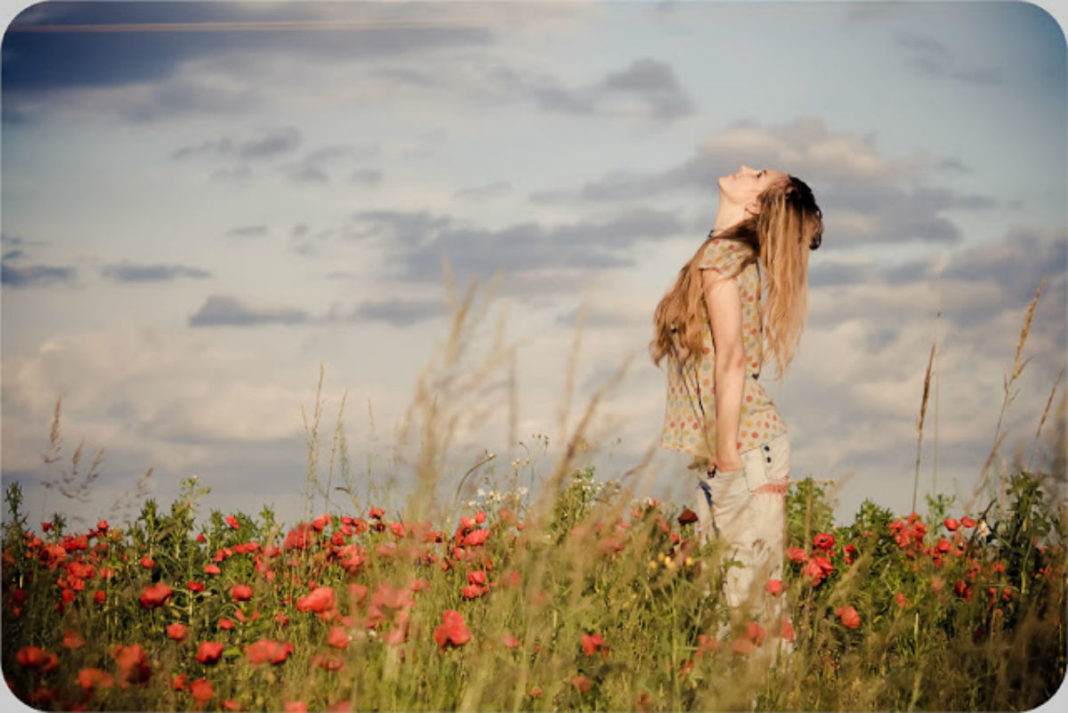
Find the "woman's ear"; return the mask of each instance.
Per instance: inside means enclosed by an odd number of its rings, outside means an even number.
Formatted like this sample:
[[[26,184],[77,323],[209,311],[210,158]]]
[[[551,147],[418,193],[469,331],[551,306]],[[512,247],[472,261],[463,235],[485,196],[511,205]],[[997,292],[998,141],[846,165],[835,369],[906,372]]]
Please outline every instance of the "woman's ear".
[[[745,204],[744,211],[747,216],[757,216],[760,212],[761,204],[758,198],[755,198]]]

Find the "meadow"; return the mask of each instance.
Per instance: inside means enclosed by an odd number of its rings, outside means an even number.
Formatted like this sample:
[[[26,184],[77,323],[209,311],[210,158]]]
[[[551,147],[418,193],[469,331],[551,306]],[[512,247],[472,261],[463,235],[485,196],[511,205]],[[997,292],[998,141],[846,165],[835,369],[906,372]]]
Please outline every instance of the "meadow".
[[[809,478],[792,482],[786,501],[787,554],[783,578],[760,583],[763,595],[786,600],[786,620],[751,619],[726,609],[718,585],[734,562],[713,542],[698,546],[691,510],[635,495],[632,486],[573,464],[597,397],[574,428],[563,456],[538,478],[536,492],[510,487],[476,489],[466,476],[457,486],[468,498],[439,498],[449,422],[442,403],[426,395],[470,391],[468,382],[427,379],[418,403],[423,415],[418,484],[403,508],[390,509],[352,497],[350,507],[325,506],[298,523],[281,523],[267,506],[256,514],[198,510],[210,487],[190,477],[169,507],[145,499],[136,518],[74,531],[60,514],[48,522],[28,523],[17,483],[6,487],[2,574],[3,670],[6,684],[21,700],[40,710],[1027,710],[1048,701],[1065,678],[1065,559],[1064,442],[1060,438],[1042,468],[1015,465],[1001,473],[984,472],[984,501],[970,507],[938,494],[926,495],[924,513],[894,513],[867,500],[848,524],[834,523],[831,486]],[[347,446],[335,432],[328,472],[318,467],[319,405],[309,421],[308,503],[330,490],[334,462]],[[460,305],[442,364],[458,360],[468,302]],[[1006,407],[1025,361],[1021,356],[1035,301],[1031,303],[1006,388]],[[1050,430],[1064,433],[1064,398]],[[1055,384],[1038,430],[1045,424],[1057,389]]]

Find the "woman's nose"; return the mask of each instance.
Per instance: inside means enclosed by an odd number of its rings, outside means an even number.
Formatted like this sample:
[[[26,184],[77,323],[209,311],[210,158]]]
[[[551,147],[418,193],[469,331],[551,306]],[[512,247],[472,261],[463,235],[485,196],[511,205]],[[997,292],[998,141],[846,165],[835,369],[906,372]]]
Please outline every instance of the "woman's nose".
[[[741,171],[744,172],[750,172],[753,170],[744,164],[742,164],[741,167]]]

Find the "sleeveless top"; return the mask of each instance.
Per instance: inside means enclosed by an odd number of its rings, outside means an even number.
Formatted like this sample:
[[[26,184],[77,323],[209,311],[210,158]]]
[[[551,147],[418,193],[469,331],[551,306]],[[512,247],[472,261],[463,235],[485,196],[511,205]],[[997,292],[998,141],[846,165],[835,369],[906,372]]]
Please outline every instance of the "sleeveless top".
[[[695,456],[695,464],[715,455],[716,439],[714,366],[715,357],[711,328],[703,296],[698,307],[702,317],[702,351],[680,366],[674,351],[667,352],[667,394],[664,426],[661,439],[661,447],[681,451]],[[746,369],[739,422],[738,451],[743,452],[762,445],[787,431],[776,408],[758,380],[763,360],[763,333],[758,304],[760,297],[760,279],[756,262],[752,262],[733,278],[738,286],[742,312],[741,322]],[[732,275],[753,251],[746,244],[726,239],[712,239],[697,260],[699,269],[713,269],[727,276]],[[681,350],[681,345],[676,337],[676,348]]]

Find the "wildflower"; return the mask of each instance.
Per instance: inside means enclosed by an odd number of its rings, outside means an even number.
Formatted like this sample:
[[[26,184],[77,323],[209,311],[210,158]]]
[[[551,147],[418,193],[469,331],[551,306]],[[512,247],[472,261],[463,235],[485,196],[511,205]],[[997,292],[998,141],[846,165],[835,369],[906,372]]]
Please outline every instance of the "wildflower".
[[[308,705],[306,701],[285,701],[283,709],[285,713],[307,713]]]
[[[786,554],[792,562],[803,563],[807,560],[807,555],[804,549],[800,547],[792,547],[787,550]]]
[[[485,585],[487,580],[486,572],[482,569],[477,571],[469,572],[467,578],[468,584],[479,585]]]
[[[385,514],[385,510],[372,506],[369,511],[369,517],[376,520],[381,519]]]
[[[826,551],[833,549],[835,543],[835,539],[833,535],[826,533],[819,533],[813,537],[813,545],[817,548]]]
[[[216,575],[221,574],[221,569],[217,565],[213,564],[207,564],[204,568],[204,573],[209,574]]]
[[[971,518],[967,516],[961,518],[960,524],[966,528],[971,528],[975,526],[976,522]]]
[[[107,520],[102,519],[97,522],[97,530],[102,533],[107,532],[109,528],[109,524]]]
[[[180,623],[176,622],[167,626],[166,630],[168,637],[176,641],[180,642],[184,641],[187,636],[188,631],[186,626]]]
[[[194,699],[198,702],[203,704],[210,700],[214,694],[212,686],[206,679],[201,678],[194,681],[190,687],[190,691]]]
[[[297,611],[323,612],[334,608],[336,603],[336,596],[334,590],[329,587],[319,587],[314,589],[311,593],[300,598],[296,605]]]
[[[440,649],[444,649],[446,645],[461,646],[468,642],[471,636],[462,616],[457,610],[448,609],[443,612],[443,623],[435,629],[433,636]]]
[[[285,661],[290,653],[294,652],[294,645],[290,642],[283,643],[263,638],[249,645],[245,649],[246,656],[252,664],[260,664],[266,662],[274,664],[279,664]]]
[[[394,522],[389,525],[390,530],[396,537],[400,538],[404,537],[405,533],[405,529],[403,523],[398,522]]]
[[[340,649],[345,649],[349,646],[351,639],[342,627],[332,626],[325,642],[330,646]]]
[[[312,527],[318,532],[322,532],[327,525],[331,523],[331,518],[329,514],[323,514],[312,520]]]
[[[204,664],[212,664],[218,661],[224,647],[224,643],[214,642],[202,642],[199,647],[196,657],[197,661]]]
[[[481,545],[485,542],[489,535],[489,529],[479,529],[468,533],[464,538],[462,546],[469,547]]]
[[[520,642],[517,638],[509,634],[504,634],[501,638],[503,645],[508,648],[512,649],[518,647]]]
[[[73,650],[80,648],[85,646],[86,642],[77,632],[71,629],[65,629],[62,642],[62,647]]]
[[[142,607],[146,609],[152,609],[161,606],[167,602],[173,593],[173,589],[162,583],[158,583],[144,588],[139,598]]]
[[[950,517],[945,519],[943,524],[947,530],[951,531],[955,531],[960,527],[960,523],[954,518]]]
[[[898,606],[902,607],[906,606],[907,602],[902,592],[898,591],[895,596],[895,600]]]
[[[53,523],[49,522],[41,522],[41,528],[43,532],[47,532],[53,530]]]
[[[795,637],[795,632],[791,622],[787,619],[784,619],[782,623],[781,634],[781,638],[787,641],[794,641]]]
[[[94,593],[94,602],[99,605],[103,605],[106,599],[106,595],[105,591],[101,590],[96,590]]]
[[[834,571],[833,565],[831,564],[830,560],[824,557],[814,555],[802,568],[802,573],[811,577],[813,586],[817,585],[828,575]]]
[[[853,606],[843,606],[836,609],[836,614],[846,628],[854,629],[858,627],[860,623],[860,618],[858,613]]]
[[[240,526],[238,521],[235,516],[229,515],[224,518],[225,522],[234,530],[239,530]]]
[[[146,569],[150,569],[155,565],[155,561],[151,557],[145,556],[140,559],[140,565]]]
[[[581,637],[581,645],[584,655],[589,656],[602,648],[603,644],[603,636],[599,633],[595,633],[591,635],[584,633]]]
[[[970,600],[972,592],[972,588],[962,579],[958,579],[954,587],[954,592],[964,600]]]
[[[781,592],[782,588],[782,583],[781,579],[775,579],[773,578],[768,581],[766,586],[769,593],[773,595],[777,595]]]
[[[680,525],[686,525],[697,521],[698,519],[697,515],[693,511],[686,507],[678,516],[677,520]]]
[[[232,620],[228,618],[224,617],[220,617],[218,621],[218,628],[225,630],[232,630],[235,626]]]
[[[117,644],[112,651],[112,655],[122,676],[122,686],[132,683],[145,683],[150,676],[151,672],[148,662],[147,652],[139,643],[128,646]]]
[[[310,659],[309,665],[313,666],[317,666],[327,671],[337,671],[344,667],[344,661],[340,656],[336,655],[317,654]]]
[[[231,711],[240,711],[242,710],[239,703],[232,699],[225,699],[223,702],[223,706],[226,710]]]
[[[55,654],[36,646],[28,646],[20,649],[16,652],[16,661],[21,665],[27,668],[35,668],[42,672],[47,672],[57,667],[59,663],[59,659]]]
[[[250,586],[243,584],[239,584],[231,588],[230,593],[233,599],[239,601],[246,601],[250,599],[253,593]]]
[[[199,534],[195,538],[197,542],[201,543],[205,543],[206,542],[206,538],[204,534],[205,533],[197,533]]]
[[[173,690],[178,691],[185,689],[188,685],[187,675],[183,673],[178,673],[172,679],[171,686]]]
[[[111,688],[115,682],[112,675],[99,669],[93,668],[82,668],[78,674],[78,684],[87,694],[95,689],[100,689]]]
[[[571,681],[573,687],[581,694],[585,694],[592,687],[594,682],[586,676],[578,675],[573,677]]]
[[[488,588],[482,586],[471,584],[463,587],[461,593],[465,599],[472,599],[477,598],[488,592]]]
[[[204,591],[205,587],[203,584],[197,581],[189,581],[186,586],[189,591],[195,593]]]

